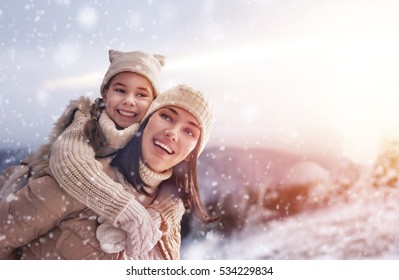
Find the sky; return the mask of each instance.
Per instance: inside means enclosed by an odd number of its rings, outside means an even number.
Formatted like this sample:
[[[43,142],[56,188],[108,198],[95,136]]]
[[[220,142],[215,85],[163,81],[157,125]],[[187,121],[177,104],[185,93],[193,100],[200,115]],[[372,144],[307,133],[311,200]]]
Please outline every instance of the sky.
[[[185,1],[171,0],[82,1],[70,0],[16,0],[0,1],[0,147],[33,147],[45,142],[54,122],[70,100],[85,95],[94,98],[99,97],[99,86],[109,64],[108,49],[126,51],[139,50],[166,55],[166,62],[161,74],[161,85],[164,90],[178,83],[187,83],[204,91],[214,105],[215,124],[209,145],[276,148],[301,154],[321,154],[334,157],[346,156],[359,163],[373,163],[383,138],[399,136],[398,90],[399,58],[399,2],[384,0],[339,0],[335,1],[261,0],[256,1],[224,0]]]

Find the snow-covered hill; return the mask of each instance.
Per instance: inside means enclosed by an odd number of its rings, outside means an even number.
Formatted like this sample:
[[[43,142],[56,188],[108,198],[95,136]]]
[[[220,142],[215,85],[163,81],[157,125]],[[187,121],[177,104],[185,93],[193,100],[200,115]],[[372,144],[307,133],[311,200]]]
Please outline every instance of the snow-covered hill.
[[[364,184],[364,191],[354,196],[348,201],[338,201],[333,205],[312,211],[308,211],[282,219],[278,219],[263,223],[248,223],[244,229],[233,233],[227,237],[220,232],[210,232],[204,238],[198,237],[186,237],[181,255],[185,259],[294,259],[399,259],[399,190],[386,187],[377,190]]]

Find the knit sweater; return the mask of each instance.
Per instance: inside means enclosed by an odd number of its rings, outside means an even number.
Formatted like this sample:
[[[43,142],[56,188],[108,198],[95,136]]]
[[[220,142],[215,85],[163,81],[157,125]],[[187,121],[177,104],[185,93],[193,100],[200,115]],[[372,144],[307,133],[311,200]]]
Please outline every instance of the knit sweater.
[[[134,196],[123,188],[121,184],[116,182],[103,172],[103,166],[95,159],[96,155],[93,149],[89,144],[84,134],[84,126],[90,116],[78,110],[72,123],[57,139],[53,144],[51,149],[50,166],[53,175],[62,188],[74,198],[86,205],[101,216],[105,217],[116,225],[135,219],[139,217],[145,218],[149,218],[149,215],[142,205],[138,203]],[[135,124],[123,130],[117,130],[113,122],[103,110],[100,119],[100,125],[105,135],[110,152],[123,147],[137,130],[139,124]],[[152,184],[155,187],[163,180],[171,176],[167,173],[165,178],[160,174],[153,174],[154,178]]]
[[[100,163],[96,161],[93,149],[87,144],[83,131],[84,123],[91,118],[90,112],[91,100],[85,97],[81,97],[76,100],[72,100],[65,111],[56,122],[49,136],[49,141],[30,154],[23,162],[28,165],[14,167],[8,171],[12,172],[2,188],[8,193],[14,193],[31,180],[47,175],[54,176],[59,181],[62,188],[70,195],[93,210],[99,215],[105,217],[114,225],[126,223],[130,220],[139,225],[144,221],[152,221],[152,232],[160,229],[162,233],[161,238],[156,246],[162,246],[161,251],[174,243],[179,249],[180,239],[180,223],[184,210],[181,200],[178,195],[173,195],[169,200],[160,194],[147,209],[151,209],[148,214],[140,203],[145,203],[143,194],[137,197],[128,191],[133,188],[129,186],[123,186],[108,178],[103,171]],[[113,130],[114,125],[107,115],[103,114],[100,119],[100,124],[105,134],[107,140],[113,147],[104,147],[101,156],[114,152],[116,148],[124,145],[135,129],[120,131]],[[171,174],[155,174],[141,165],[140,173],[143,179],[150,185],[155,186],[161,181],[167,178]],[[151,229],[138,226],[141,235],[150,237]],[[176,254],[167,253],[168,258],[176,258]],[[93,175],[89,180],[86,174],[90,170]],[[16,181],[15,176],[22,181],[14,187]],[[49,159],[51,164],[52,173],[49,168]],[[70,164],[77,164],[78,168]],[[177,189],[174,185],[170,189]],[[21,171],[20,167],[25,167]]]
[[[150,250],[145,250],[145,252],[138,252],[138,248],[142,247],[141,243],[143,238],[134,238],[133,242],[140,242],[132,246],[133,250],[130,255],[124,254],[131,259],[180,259],[180,222],[185,210],[182,200],[180,199],[175,185],[171,184],[163,184],[158,191],[154,193],[155,189],[147,186],[146,191],[151,195],[145,195],[141,194],[132,188],[130,184],[126,183],[120,173],[116,171],[115,179],[122,184],[127,191],[131,192],[135,195],[137,200],[141,202],[151,214],[155,223],[159,222],[159,227],[162,234],[155,246]],[[103,251],[107,253],[118,253],[127,249],[127,242],[132,242],[132,240],[128,239],[125,231],[118,227],[113,226],[110,222],[100,217],[98,220],[100,224],[96,232],[96,236]],[[141,163],[141,168],[148,174],[154,173],[150,169]],[[159,212],[159,220],[156,218]]]
[[[22,254],[21,259],[67,259],[71,260],[94,259],[124,259],[131,258],[123,252],[110,254],[103,251],[96,237],[96,231],[98,227],[97,216],[93,211],[67,194],[51,176],[44,176],[34,180],[30,180],[26,186],[13,195],[11,199],[1,200],[0,205],[0,259],[10,259],[19,257],[15,253],[17,248]],[[178,259],[180,252],[180,219],[184,212],[183,202],[172,194],[178,190],[172,185],[162,184],[153,202],[146,207],[150,210],[153,206],[159,209],[165,208],[161,215],[173,213],[172,219],[162,219],[172,221],[175,223],[161,224],[160,228],[162,235],[156,244],[146,253],[136,254],[135,259]],[[130,189],[129,185],[125,186]],[[159,206],[156,201],[160,202]]]
[[[51,148],[50,167],[54,177],[62,188],[71,196],[87,206],[100,216],[110,221],[112,225],[119,226],[129,224],[135,231],[127,234],[137,235],[135,241],[140,243],[147,242],[147,248],[151,248],[162,234],[159,228],[159,224],[171,224],[180,223],[182,214],[177,215],[177,220],[173,209],[166,209],[162,203],[154,206],[152,211],[148,211],[128,188],[110,178],[103,170],[102,164],[95,159],[96,154],[88,143],[84,133],[84,126],[91,115],[80,107],[75,113],[73,121],[54,142]],[[99,123],[104,134],[108,145],[102,152],[110,153],[122,147],[127,143],[138,128],[138,123],[119,131],[104,110],[100,117]],[[140,164],[140,175],[146,184],[155,191],[159,184],[171,176],[172,169],[164,173],[156,173]]]

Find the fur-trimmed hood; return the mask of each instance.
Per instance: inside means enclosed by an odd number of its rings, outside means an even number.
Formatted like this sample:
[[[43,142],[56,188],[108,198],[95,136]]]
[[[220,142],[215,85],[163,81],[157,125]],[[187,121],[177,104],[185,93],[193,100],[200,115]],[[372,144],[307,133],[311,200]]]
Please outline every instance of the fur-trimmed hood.
[[[86,97],[80,97],[79,99],[71,100],[65,111],[62,114],[55,123],[48,139],[48,143],[41,145],[38,149],[31,153],[22,161],[20,165],[16,165],[10,166],[4,170],[3,174],[0,175],[0,200],[10,194],[15,192],[25,186],[28,181],[29,180],[41,177],[45,175],[52,175],[49,166],[49,162],[52,146],[54,142],[65,130],[73,121],[76,111],[80,111],[87,116],[88,121],[91,117],[91,107],[92,101]]]
[[[49,166],[49,160],[51,152],[51,147],[54,142],[65,130],[72,122],[74,118],[76,111],[80,111],[87,116],[88,119],[92,118],[90,113],[92,101],[88,97],[82,96],[75,100],[71,100],[66,109],[58,119],[55,123],[53,128],[49,135],[48,139],[48,143],[41,145],[38,149],[27,156],[25,160],[23,160],[22,164],[28,164],[31,168],[31,174],[30,178],[37,178],[47,174],[51,174]]]

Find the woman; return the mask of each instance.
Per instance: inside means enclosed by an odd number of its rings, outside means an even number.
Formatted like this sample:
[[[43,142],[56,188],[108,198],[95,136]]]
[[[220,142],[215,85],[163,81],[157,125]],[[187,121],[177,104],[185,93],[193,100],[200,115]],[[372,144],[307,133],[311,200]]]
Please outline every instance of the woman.
[[[185,209],[190,210],[203,222],[212,222],[214,218],[209,217],[200,199],[197,178],[197,159],[209,138],[212,122],[212,115],[208,102],[200,92],[185,85],[179,85],[160,95],[151,105],[135,137],[112,158],[101,159],[105,171],[109,176],[123,185],[125,189],[133,193],[144,208],[151,214],[152,220],[159,225],[159,231],[147,233],[157,235],[158,241],[148,252],[133,248],[144,248],[141,234],[147,226],[145,222],[128,223],[119,230],[106,222],[98,226],[105,220],[100,218],[90,209],[72,198],[62,190],[50,175],[32,181],[13,196],[0,204],[0,258],[12,258],[18,254],[24,259],[179,259],[180,239],[180,222]],[[168,179],[173,184],[166,184],[158,188],[159,183]],[[132,210],[137,215],[144,210],[138,207]],[[127,243],[138,245],[130,246],[131,250],[119,250],[125,248]]]
[[[149,222],[151,217],[144,209],[137,211],[140,206],[133,194],[125,191],[121,184],[114,181],[103,172],[101,164],[95,158],[109,156],[125,146],[136,132],[151,103],[160,92],[160,73],[165,58],[161,55],[154,55],[139,51],[122,52],[115,50],[109,50],[109,67],[105,74],[100,87],[101,98],[97,98],[94,104],[86,97],[81,97],[76,100],[72,100],[55,124],[47,143],[42,145],[27,157],[20,166],[14,166],[7,169],[4,176],[0,176],[0,200],[15,192],[26,185],[28,181],[43,176],[49,170],[59,186],[71,196],[91,209],[97,214],[102,216],[115,225],[129,228],[129,223],[146,223],[154,234],[149,235],[141,233],[147,240],[143,244],[146,248],[129,248],[131,242],[127,243],[129,251],[136,250],[147,251],[155,245],[160,234],[156,224]],[[112,206],[108,203],[112,200]]]

